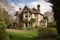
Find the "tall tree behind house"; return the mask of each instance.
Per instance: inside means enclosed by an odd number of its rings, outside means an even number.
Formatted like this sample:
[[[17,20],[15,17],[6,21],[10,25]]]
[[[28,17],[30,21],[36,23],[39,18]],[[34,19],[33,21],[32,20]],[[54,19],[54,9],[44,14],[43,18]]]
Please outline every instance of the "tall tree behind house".
[[[57,23],[56,28],[57,29],[59,36],[60,34],[60,0],[51,0],[47,2],[51,2],[53,4],[52,9],[53,7],[54,17],[56,21],[56,25]]]

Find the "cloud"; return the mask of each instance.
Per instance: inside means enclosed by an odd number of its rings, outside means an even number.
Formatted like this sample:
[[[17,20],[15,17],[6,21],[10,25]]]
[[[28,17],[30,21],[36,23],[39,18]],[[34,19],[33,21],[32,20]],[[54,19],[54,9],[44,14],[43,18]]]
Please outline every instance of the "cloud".
[[[18,12],[20,7],[23,8],[25,4],[21,3],[20,2],[17,6],[16,4],[12,2],[10,5],[11,6],[13,6],[13,9],[8,11],[8,13],[9,15],[14,16],[17,10]]]
[[[43,14],[48,11],[51,11],[53,9],[49,6],[51,5],[53,5],[49,3],[44,1],[40,2],[41,1],[34,1],[36,2],[31,2],[27,4],[30,8],[34,8],[33,7],[37,8],[37,4],[40,4],[41,6],[41,8],[40,9],[42,14]]]
[[[13,3],[11,3],[11,7],[12,5],[15,9],[15,11],[18,11],[20,7],[23,8],[25,4],[24,3],[20,3],[17,5]]]
[[[37,4],[40,4],[41,5],[41,9],[40,7],[41,10],[42,15],[43,14],[48,11],[51,11],[53,9],[49,6],[51,5],[53,5],[45,1],[40,0],[42,1],[38,0],[36,1],[32,1],[28,3],[27,1],[26,5],[30,8],[34,8],[33,7],[37,8]],[[25,4],[26,3],[18,3],[18,7],[17,5],[13,5],[16,7],[14,8],[18,10],[19,7],[22,7],[23,8]]]
[[[50,5],[53,5],[43,0],[9,0],[10,5],[14,7],[14,11],[12,8],[13,12],[13,14],[18,10],[19,10],[20,7],[23,8],[25,4],[30,8],[31,8],[35,7],[37,10],[37,4],[40,4],[41,6],[41,8],[40,9],[42,14],[43,14],[48,11],[52,11],[52,7],[51,9]]]
[[[5,7],[6,9],[7,11],[8,9],[9,15],[13,16],[13,18],[17,18],[13,15],[15,15],[16,11],[18,11],[20,7],[22,8],[26,5],[30,8],[31,8],[35,7],[37,10],[37,4],[40,4],[41,6],[41,8],[40,9],[42,14],[43,14],[48,11],[52,11],[52,7],[51,9],[50,5],[53,5],[43,0],[7,0],[9,5]]]

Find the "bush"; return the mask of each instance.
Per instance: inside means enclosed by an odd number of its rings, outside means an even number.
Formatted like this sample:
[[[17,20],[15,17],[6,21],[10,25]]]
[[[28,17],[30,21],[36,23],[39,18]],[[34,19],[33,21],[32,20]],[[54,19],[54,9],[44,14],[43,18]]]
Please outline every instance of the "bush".
[[[25,29],[30,31],[32,29],[30,28],[25,28]]]
[[[56,28],[56,25],[54,24],[48,24],[48,27],[55,28]]]
[[[39,28],[40,27],[36,25],[35,28]]]
[[[15,28],[18,30],[23,30],[24,28],[25,27],[19,26]]]
[[[5,32],[6,26],[5,22],[0,22],[0,40],[9,40],[9,37],[6,31]]]
[[[23,28],[17,28],[15,29],[21,30],[25,29]]]
[[[49,38],[56,37],[57,33],[56,28],[41,28],[40,27],[39,32],[38,36],[39,35],[38,37],[41,38]]]
[[[39,28],[31,27],[29,28],[25,28],[26,31],[37,32]]]

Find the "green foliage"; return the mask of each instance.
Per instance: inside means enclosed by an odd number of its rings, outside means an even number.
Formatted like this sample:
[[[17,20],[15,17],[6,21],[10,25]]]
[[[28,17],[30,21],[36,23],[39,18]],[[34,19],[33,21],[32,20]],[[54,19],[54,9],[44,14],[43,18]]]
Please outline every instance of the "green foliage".
[[[25,23],[29,23],[30,22],[26,19],[21,22]]]
[[[35,28],[39,28],[38,24],[37,26],[36,24]]]
[[[49,0],[49,2],[53,4],[52,9],[53,7],[54,17],[56,21],[56,28],[58,32],[59,36],[60,34],[60,0]]]
[[[5,9],[0,6],[0,20],[3,21],[4,20],[7,25],[7,26],[11,23],[10,20],[10,15],[8,15],[8,13]]]
[[[48,27],[55,28],[56,28],[56,24],[50,23],[49,22]]]
[[[4,16],[5,16],[3,12],[5,11],[1,8],[0,9],[0,40],[9,40],[9,38],[7,32],[5,30],[7,26],[6,22],[4,18]],[[2,10],[3,10],[3,11],[2,12]]]
[[[32,23],[36,21],[34,18],[32,18],[28,21],[27,19],[21,21],[24,23]]]
[[[7,32],[4,30],[6,29],[6,25],[4,21],[0,21],[0,40],[9,40],[9,39]]]
[[[26,30],[31,30],[31,28],[26,28]]]
[[[21,30],[25,29],[22,27],[17,27],[16,29]]]
[[[42,18],[47,19],[48,19],[46,15],[45,17]]]
[[[56,21],[54,20],[53,22],[49,23],[48,22],[48,27],[56,28]]]
[[[56,37],[57,33],[56,29],[54,28],[40,28],[39,31],[39,35],[38,33],[39,36],[37,37],[44,38],[51,38]]]
[[[28,27],[30,28],[25,28],[27,32],[28,31],[34,32],[35,31],[36,33],[39,29],[39,27]]]
[[[0,21],[0,27],[6,27],[6,25],[5,21]]]
[[[24,32],[9,32],[10,36],[10,40],[33,40],[34,38],[35,37],[36,37],[38,33],[36,32],[32,32],[26,31]]]
[[[6,31],[5,32],[5,28],[0,26],[0,40],[9,40],[9,37]]]
[[[31,18],[29,22],[32,23],[34,23],[36,20],[33,18]]]

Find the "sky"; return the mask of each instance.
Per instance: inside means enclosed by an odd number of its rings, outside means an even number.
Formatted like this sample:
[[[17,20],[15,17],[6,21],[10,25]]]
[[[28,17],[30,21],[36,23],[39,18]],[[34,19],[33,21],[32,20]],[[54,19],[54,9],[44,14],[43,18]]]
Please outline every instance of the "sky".
[[[33,7],[37,8],[37,4],[40,4],[41,6],[40,10],[42,14],[43,14],[48,11],[52,11],[52,7],[51,9],[50,5],[53,5],[43,0],[8,0],[9,5],[13,6],[15,10],[15,11],[19,10],[20,6],[22,9],[26,4],[29,8],[33,8]]]

